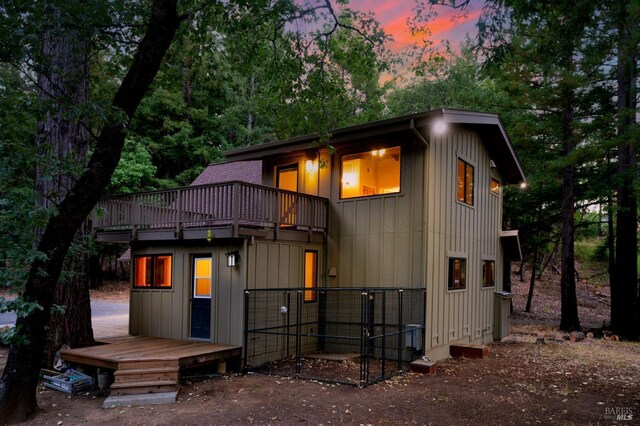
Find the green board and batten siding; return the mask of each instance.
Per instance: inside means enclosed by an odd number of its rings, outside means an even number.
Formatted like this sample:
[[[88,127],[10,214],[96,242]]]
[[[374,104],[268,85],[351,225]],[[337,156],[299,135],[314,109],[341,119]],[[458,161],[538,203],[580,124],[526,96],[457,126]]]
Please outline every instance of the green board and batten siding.
[[[493,315],[495,292],[501,290],[502,276],[502,251],[499,239],[501,195],[492,194],[490,190],[490,177],[501,180],[495,168],[491,168],[491,160],[477,133],[454,127],[444,136],[432,134],[430,138],[429,157],[427,166],[428,200],[426,251],[427,322],[426,333],[426,350],[434,349],[432,356],[438,359],[448,354],[448,344],[456,342],[486,343],[493,340]],[[456,200],[457,168],[458,157],[474,165],[474,206],[469,206]],[[450,256],[467,258],[466,289],[452,291],[448,290],[448,260]],[[495,260],[495,287],[482,288],[482,260]],[[440,353],[436,348],[442,348],[447,352]]]
[[[424,147],[418,144],[409,132],[397,136],[387,145],[401,144],[401,193],[346,199],[340,199],[340,166],[341,152],[337,151],[333,159],[333,181],[331,197],[332,205],[330,220],[330,232],[329,267],[335,267],[337,276],[329,279],[329,286],[346,287],[422,287],[424,282],[423,262],[424,256],[423,246],[424,168]]]
[[[212,311],[211,338],[212,342],[234,345],[242,345],[243,324],[243,294],[245,278],[245,271],[243,267],[227,268],[225,253],[234,250],[239,250],[242,256],[244,252],[242,245],[236,244],[219,244],[208,246],[169,246],[157,245],[135,248],[133,252],[135,256],[150,254],[172,254],[172,287],[168,289],[131,289],[129,331],[133,335],[152,336],[184,340],[190,338],[190,303],[192,288],[192,264],[194,256],[211,256],[213,261]]]

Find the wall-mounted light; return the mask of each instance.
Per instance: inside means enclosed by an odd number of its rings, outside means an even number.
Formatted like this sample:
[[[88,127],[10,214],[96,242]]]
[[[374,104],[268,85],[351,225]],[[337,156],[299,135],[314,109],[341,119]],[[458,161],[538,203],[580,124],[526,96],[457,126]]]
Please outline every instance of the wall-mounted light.
[[[439,120],[435,122],[433,126],[433,131],[438,134],[443,134],[447,129],[447,125],[443,120]]]
[[[240,256],[238,251],[233,251],[225,253],[225,254],[227,258],[227,266],[230,267],[234,267],[238,265],[240,260]]]
[[[318,170],[318,162],[315,160],[307,159],[305,163],[305,168],[306,172],[310,173],[315,172]]]

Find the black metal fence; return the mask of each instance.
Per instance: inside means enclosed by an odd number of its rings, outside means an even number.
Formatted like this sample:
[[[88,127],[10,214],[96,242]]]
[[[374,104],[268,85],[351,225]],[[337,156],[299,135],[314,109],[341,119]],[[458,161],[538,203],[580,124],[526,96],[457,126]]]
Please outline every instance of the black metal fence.
[[[409,363],[421,355],[423,347],[425,312],[425,289],[379,288],[348,288],[288,289],[258,289],[245,291],[245,351],[244,366],[245,370],[362,386],[368,385],[395,375],[406,370]]]

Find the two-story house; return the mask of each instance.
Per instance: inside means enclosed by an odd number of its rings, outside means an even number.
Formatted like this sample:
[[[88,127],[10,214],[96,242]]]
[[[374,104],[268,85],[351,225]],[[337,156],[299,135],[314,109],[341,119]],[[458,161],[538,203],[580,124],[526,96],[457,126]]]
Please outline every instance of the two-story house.
[[[502,290],[504,260],[521,258],[517,231],[502,231],[502,186],[525,182],[524,173],[498,115],[450,109],[441,109],[334,130],[328,142],[320,145],[317,135],[307,135],[226,152],[227,164],[210,166],[191,187],[105,198],[99,204],[93,224],[98,240],[131,243],[133,264],[130,316],[130,334],[182,339],[196,339],[245,347],[246,290],[293,288],[313,290],[303,293],[304,303],[317,301],[314,290],[325,288],[398,288],[426,290],[421,352],[437,359],[447,356],[451,343],[484,344],[502,336],[503,330],[495,330],[495,293]]]

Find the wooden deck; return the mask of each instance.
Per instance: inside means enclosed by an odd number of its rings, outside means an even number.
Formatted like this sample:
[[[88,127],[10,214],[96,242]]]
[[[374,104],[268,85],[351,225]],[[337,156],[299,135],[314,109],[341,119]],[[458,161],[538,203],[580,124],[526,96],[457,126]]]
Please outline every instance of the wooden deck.
[[[181,371],[188,368],[240,359],[242,347],[199,342],[175,340],[152,337],[130,337],[110,340],[101,345],[83,348],[62,350],[61,355],[64,361],[114,370],[114,382],[111,387],[112,395],[125,395],[164,392],[174,392],[178,390]]]
[[[317,233],[324,235],[328,228],[329,201],[325,198],[258,185],[235,181],[221,183],[106,197],[101,198],[97,204],[90,224],[99,241],[128,243],[132,240],[165,240],[223,238],[237,238],[243,236],[262,236],[265,232],[279,238],[280,229],[303,230],[312,236]]]

